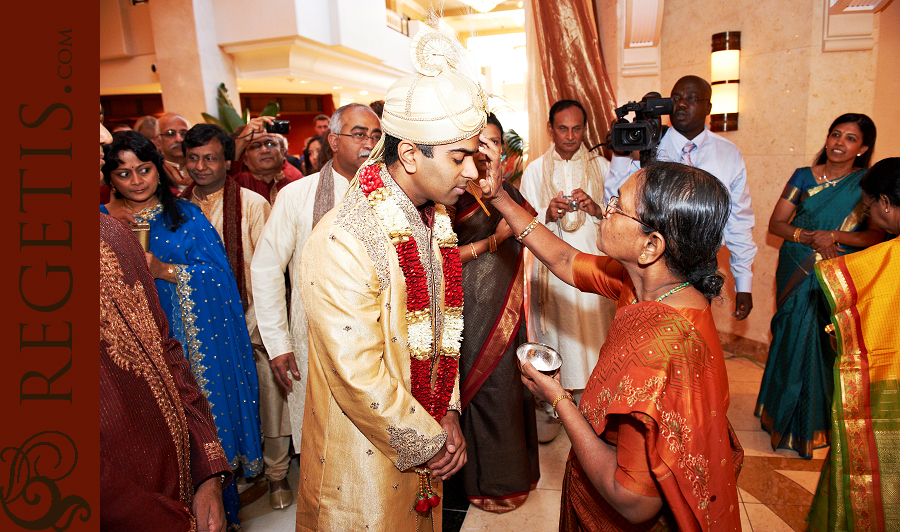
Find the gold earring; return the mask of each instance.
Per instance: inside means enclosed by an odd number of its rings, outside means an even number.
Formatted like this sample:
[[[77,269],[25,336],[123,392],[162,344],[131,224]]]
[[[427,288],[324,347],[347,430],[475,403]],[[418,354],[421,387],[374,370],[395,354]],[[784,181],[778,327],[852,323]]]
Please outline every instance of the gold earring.
[[[646,256],[645,252],[642,252],[640,256],[640,260],[643,261],[645,261],[647,257]]]

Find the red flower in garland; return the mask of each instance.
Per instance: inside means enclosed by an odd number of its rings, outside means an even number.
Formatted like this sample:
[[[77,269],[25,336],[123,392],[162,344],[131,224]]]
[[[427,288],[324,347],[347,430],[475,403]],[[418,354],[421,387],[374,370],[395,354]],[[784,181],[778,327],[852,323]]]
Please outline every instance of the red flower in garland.
[[[382,166],[379,164],[373,164],[363,168],[359,175],[359,179],[363,193],[367,196],[373,191],[384,186],[380,176]]]
[[[445,284],[445,305],[449,307],[461,307],[463,303],[461,264],[458,247],[441,248],[442,259],[443,257]]]
[[[423,310],[429,307],[427,284],[427,278],[418,255],[417,245],[413,236],[408,241],[398,243],[395,247],[398,253],[399,262],[405,278],[407,286],[407,307],[408,311],[414,311]]]

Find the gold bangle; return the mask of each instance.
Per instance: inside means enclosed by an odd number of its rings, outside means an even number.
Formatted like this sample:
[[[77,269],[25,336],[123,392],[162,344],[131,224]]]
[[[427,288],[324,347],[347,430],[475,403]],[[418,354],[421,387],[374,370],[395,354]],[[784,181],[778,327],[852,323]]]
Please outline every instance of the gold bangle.
[[[472,258],[473,260],[478,258],[476,257],[478,257],[474,247],[474,243],[470,243],[470,247]]]
[[[558,418],[558,413],[556,409],[558,402],[564,399],[568,399],[575,403],[574,397],[570,392],[566,392],[555,399],[552,404],[552,408],[555,416]]]
[[[497,249],[497,245],[495,235],[491,234],[489,238],[489,249],[490,253],[495,253]]]
[[[836,243],[835,234],[834,236],[834,231],[830,231],[830,234],[832,238],[832,244],[834,244]]]
[[[802,230],[801,228],[796,228],[794,232],[793,239],[795,243],[800,243],[799,236]]]
[[[539,222],[535,217],[530,224],[518,235],[515,238],[520,242],[531,232],[532,232]]]

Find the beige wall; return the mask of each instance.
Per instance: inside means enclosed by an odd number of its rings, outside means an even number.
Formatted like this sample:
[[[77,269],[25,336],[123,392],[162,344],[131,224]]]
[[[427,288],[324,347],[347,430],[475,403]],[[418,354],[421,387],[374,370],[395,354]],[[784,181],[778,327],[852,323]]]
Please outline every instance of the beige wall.
[[[875,161],[883,158],[900,156],[900,76],[897,71],[900,66],[900,2],[894,1],[880,14],[876,23],[879,29],[878,52],[876,71],[873,117],[878,128],[877,148],[875,152]]]
[[[900,113],[897,68],[900,63],[900,2],[895,2],[875,17],[875,49],[864,51],[822,53],[823,0],[799,0],[792,2],[774,0],[666,0],[661,37],[661,67],[659,76],[629,77],[620,76],[624,0],[596,0],[604,55],[619,104],[640,99],[645,92],[656,89],[666,96],[677,79],[691,73],[709,79],[711,35],[725,31],[741,31],[742,44],[739,130],[722,134],[740,148],[744,156],[756,222],[754,239],[760,249],[754,261],[754,310],[747,320],[737,323],[733,318],[733,281],[727,283],[724,300],[713,306],[719,330],[768,344],[770,337],[769,324],[775,309],[775,269],[781,240],[767,234],[767,225],[772,209],[791,173],[797,167],[808,166],[822,145],[831,121],[844,112],[863,112],[872,117],[879,129],[875,160],[898,153]],[[719,262],[727,271],[727,250],[723,248]]]

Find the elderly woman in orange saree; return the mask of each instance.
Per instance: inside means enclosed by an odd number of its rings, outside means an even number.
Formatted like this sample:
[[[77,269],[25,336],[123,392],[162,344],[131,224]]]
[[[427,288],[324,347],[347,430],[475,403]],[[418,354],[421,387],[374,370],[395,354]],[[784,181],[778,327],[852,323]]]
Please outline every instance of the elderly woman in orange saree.
[[[724,280],[716,270],[716,256],[729,212],[729,193],[710,173],[676,163],[653,163],[633,174],[600,214],[598,246],[608,257],[586,255],[564,243],[503,194],[496,178],[481,181],[481,189],[505,218],[516,236],[565,283],[618,300],[618,309],[595,368],[578,406],[555,377],[546,376],[527,363],[523,365],[523,381],[535,396],[552,404],[572,443],[562,488],[560,530],[741,530],[736,482],[744,454],[726,417],[729,402],[727,374],[709,303],[720,292]]]
[[[816,275],[831,307],[831,327],[836,335],[838,356],[833,369],[835,388],[832,403],[831,447],[823,469],[810,512],[809,530],[895,530],[900,524],[900,456],[897,451],[900,433],[900,330],[897,326],[897,310],[900,306],[900,236],[855,253],[816,264]],[[882,160],[872,166],[861,182],[863,204],[876,224],[892,235],[900,235],[900,158],[895,157]]]

